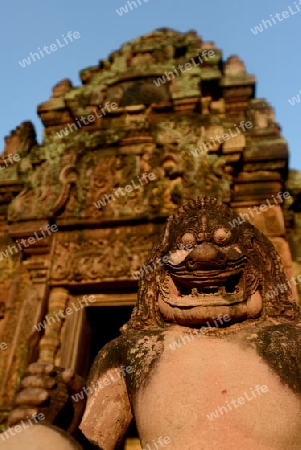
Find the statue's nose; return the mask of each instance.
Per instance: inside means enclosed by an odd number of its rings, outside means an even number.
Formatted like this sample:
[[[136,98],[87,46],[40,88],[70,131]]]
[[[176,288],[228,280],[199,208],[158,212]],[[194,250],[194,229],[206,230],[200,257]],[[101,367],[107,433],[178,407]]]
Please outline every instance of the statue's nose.
[[[214,246],[208,243],[202,243],[202,244],[194,248],[187,256],[185,260],[187,268],[191,270],[208,270],[221,268],[225,265],[226,261],[226,256],[218,249]]]

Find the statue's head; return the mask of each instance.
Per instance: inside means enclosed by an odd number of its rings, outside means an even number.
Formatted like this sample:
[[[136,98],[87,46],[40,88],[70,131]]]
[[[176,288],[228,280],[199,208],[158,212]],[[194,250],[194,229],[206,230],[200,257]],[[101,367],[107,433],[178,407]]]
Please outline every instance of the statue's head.
[[[224,204],[211,197],[202,196],[184,205],[172,216],[168,219],[161,242],[152,250],[149,260],[145,264],[145,268],[154,268],[141,278],[137,305],[128,325],[135,328],[165,327],[169,324],[177,324],[185,326],[200,326],[207,323],[212,323],[219,316],[230,316],[231,324],[248,320],[263,320],[269,317],[279,317],[291,319],[297,314],[297,306],[294,302],[289,284],[284,273],[279,256],[270,240],[249,223],[237,220],[237,213]]]

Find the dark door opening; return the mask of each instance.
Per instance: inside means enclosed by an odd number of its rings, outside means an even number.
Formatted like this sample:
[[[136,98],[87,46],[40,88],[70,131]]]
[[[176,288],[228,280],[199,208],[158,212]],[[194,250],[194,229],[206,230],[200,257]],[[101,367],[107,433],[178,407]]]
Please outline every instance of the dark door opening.
[[[93,362],[98,353],[102,348],[106,344],[120,335],[119,329],[129,320],[134,306],[104,306],[99,307],[90,307],[86,308],[88,322],[92,332],[91,336],[90,353],[89,370]]]
[[[89,358],[87,358],[88,366],[85,371],[88,374],[95,358],[100,350],[110,341],[116,338],[120,335],[119,329],[129,320],[134,306],[92,306],[86,308],[86,320],[87,332],[86,337],[90,337],[86,340],[85,345],[89,345]],[[124,444],[119,449],[131,449],[135,450],[141,448],[138,442],[138,434],[134,420],[129,428]]]

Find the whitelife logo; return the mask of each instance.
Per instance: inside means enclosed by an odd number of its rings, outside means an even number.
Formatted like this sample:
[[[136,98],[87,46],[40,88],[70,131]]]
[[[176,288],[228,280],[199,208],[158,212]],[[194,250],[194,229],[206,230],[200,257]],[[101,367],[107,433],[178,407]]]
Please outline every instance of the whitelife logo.
[[[297,96],[295,96],[290,99],[288,99],[288,103],[289,102],[291,106],[296,106],[294,105],[300,103],[301,99],[300,97],[301,91],[301,90],[300,90]]]
[[[177,67],[182,72],[180,73],[175,67],[174,65],[173,70],[176,74],[176,76],[179,76],[187,71],[191,70],[194,66],[198,66],[203,63],[202,57],[205,61],[207,61],[209,56],[209,58],[211,58],[215,56],[215,52],[212,50],[206,50],[206,49],[201,52],[201,57],[199,54],[195,56],[190,59],[191,63],[187,62],[188,63],[181,65],[180,63]],[[170,81],[171,74],[174,80],[175,76],[175,75],[172,71],[170,72],[165,71],[165,76],[160,77],[156,78],[158,79],[153,81],[154,83],[157,87],[161,85],[166,83],[166,80]],[[196,59],[199,59],[200,63],[197,62]],[[206,54],[209,54],[207,58]]]
[[[77,402],[84,399],[86,395],[87,397],[93,393],[98,390],[104,389],[107,385],[108,386],[122,378],[122,376],[127,376],[125,375],[130,374],[134,371],[132,366],[129,366],[125,367],[124,365],[119,368],[120,369],[116,368],[114,369],[115,373],[109,373],[108,377],[104,377],[101,383],[98,379],[96,383],[97,387],[96,387],[94,382],[91,383],[89,387],[83,387],[82,391],[71,396],[74,401]],[[118,378],[114,378],[114,375],[118,376],[116,377]]]
[[[216,319],[214,317],[213,320],[216,326],[215,327],[210,325],[209,321],[205,322],[207,326],[203,326],[199,329],[195,329],[193,330],[193,334],[198,336],[208,334],[206,333],[210,330],[208,329],[214,329],[218,328],[222,325],[223,327],[224,322],[228,322],[231,321],[231,317],[228,315],[223,316],[219,315]],[[174,341],[168,345],[173,350],[175,350],[183,345],[184,345],[192,340],[196,339],[195,338],[192,334],[191,330],[190,333],[189,331],[190,336],[188,336],[188,333],[180,338],[179,340]],[[221,323],[219,324],[215,321],[217,320]]]
[[[9,156],[4,156],[3,163],[4,161],[5,167],[0,165],[0,170],[4,170],[9,164],[12,165],[14,164],[13,159],[16,162],[20,161],[21,158],[19,154],[17,153],[13,155],[11,154],[7,155]]]
[[[210,415],[206,414],[207,418],[211,421],[218,418],[219,414],[224,415],[224,412],[227,413],[232,410],[230,403],[235,407],[235,409],[239,407],[241,405],[245,404],[247,402],[244,400],[251,401],[256,398],[256,394],[257,393],[258,396],[261,396],[261,393],[267,393],[269,388],[265,385],[259,386],[261,385],[256,385],[255,389],[255,393],[252,388],[248,389],[252,392],[244,392],[243,394],[244,396],[237,399],[232,399],[230,402],[226,401],[226,406],[220,406],[219,405],[217,410],[211,412]],[[250,394],[250,396],[247,395]]]
[[[277,197],[278,197],[278,201],[277,200],[273,194],[272,196],[274,203],[275,204],[270,203],[269,199],[266,199],[266,205],[264,204],[259,205],[261,206],[254,206],[253,209],[257,214],[261,214],[261,212],[263,212],[267,211],[267,208],[272,208],[278,205],[278,202],[281,203],[290,197],[290,194],[287,192],[281,193],[283,192],[278,192]],[[234,228],[239,225],[244,223],[246,220],[250,222],[250,218],[248,214],[249,213],[240,213],[240,214],[237,219],[235,219],[232,221],[228,222],[231,227]],[[248,209],[253,219],[255,217],[250,207]]]
[[[141,269],[132,274],[132,276],[136,279],[142,278],[144,275],[144,273],[148,275],[150,269],[150,273],[152,273],[156,268],[157,267],[162,266],[167,263],[171,260],[173,259],[174,255],[176,255],[178,251],[187,250],[189,250],[193,248],[193,244],[181,244],[176,252],[171,250],[168,254],[163,256],[161,259],[157,257],[156,261],[152,262],[152,266],[150,265],[143,265]]]
[[[165,436],[164,439],[161,435],[157,440],[158,441],[152,440],[151,446],[150,443],[147,443],[142,450],[158,450],[163,447],[169,445],[171,442],[171,440],[169,436]],[[160,444],[160,448],[159,445],[156,444]]]
[[[78,130],[78,128],[82,128],[80,121],[82,121],[84,125],[88,125],[96,120],[96,118],[100,118],[101,118],[106,115],[104,108],[108,108],[107,109],[109,113],[111,112],[111,108],[114,110],[118,108],[118,105],[114,102],[111,103],[107,102],[106,103],[103,108],[102,105],[99,105],[100,110],[102,111],[103,115],[101,114],[99,115],[97,110],[94,110],[93,113],[85,117],[83,115],[80,119],[76,118],[75,117],[76,124],[77,122],[78,127],[77,127],[75,123],[68,123],[68,128],[61,129],[60,131],[56,132],[56,134],[59,138],[63,138],[63,137],[68,135],[74,131]],[[97,117],[95,118],[93,114]],[[74,127],[74,129],[71,128]]]
[[[127,4],[122,7],[118,8],[120,9],[115,10],[119,16],[123,16],[123,14],[129,13],[127,5],[130,7],[130,10],[133,10],[132,4],[133,6],[133,3],[136,9],[138,7],[135,1],[127,1]],[[142,6],[141,1],[142,0],[135,0],[140,4],[138,5]],[[150,0],[143,0],[144,2],[145,3],[149,1]]]
[[[20,251],[24,250],[24,247],[27,248],[31,245],[35,244],[36,240],[38,240],[38,241],[51,235],[51,231],[53,232],[57,232],[59,228],[55,224],[50,226],[49,223],[44,230],[41,228],[39,229],[44,237],[39,237],[39,236],[35,230],[34,235],[35,237],[32,236],[28,238],[27,237],[28,245],[26,245],[26,240],[24,239],[20,239],[21,243],[17,240],[15,241]],[[2,261],[3,257],[8,258],[9,256],[9,251],[12,256],[13,254],[12,250],[14,250],[16,254],[17,252],[18,254],[18,248],[14,245],[12,246],[8,246],[5,252],[0,252],[0,261]],[[48,235],[43,234],[45,230],[45,233],[47,230],[48,234]],[[23,249],[22,247],[23,244]]]
[[[38,422],[45,419],[45,418],[44,414],[41,413],[37,414],[32,414],[32,418],[36,424],[32,423],[31,419],[27,416],[28,426],[22,419],[20,423],[20,424],[13,426],[15,427],[10,427],[0,434],[1,439],[4,441],[9,438],[8,432],[9,432],[11,436],[15,436],[15,434],[20,432],[24,429],[26,429],[33,425],[38,424]]]
[[[222,144],[226,141],[235,137],[242,133],[241,132],[238,127],[234,124],[238,133],[239,134],[233,134],[231,128],[228,129],[229,133],[225,133],[221,136],[216,135],[215,139],[211,139],[207,142],[202,142],[202,143],[199,148],[191,149],[190,151],[193,156],[196,157],[199,155],[206,154],[208,151],[213,149],[220,144]],[[247,122],[243,121],[242,120],[238,126],[243,130],[241,131],[246,132],[246,127],[248,131],[253,126],[252,122],[248,121]]]
[[[267,24],[268,24],[270,28],[276,25],[277,25],[277,23],[281,22],[285,19],[287,19],[292,16],[298,14],[301,10],[298,5],[299,5],[301,5],[301,0],[299,0],[299,4],[297,4],[296,0],[294,3],[296,8],[295,12],[289,5],[288,8],[289,12],[285,10],[281,13],[282,19],[280,18],[280,14],[276,13],[274,17],[270,13],[271,20],[266,20],[262,19],[262,24],[258,25],[253,28],[249,30],[255,35],[264,31],[263,26],[264,24],[265,29],[268,29]],[[275,18],[277,18],[278,22],[275,21]]]
[[[66,318],[66,316],[72,315],[74,311],[79,311],[87,306],[89,306],[89,303],[93,303],[97,300],[96,299],[94,295],[90,295],[88,299],[87,300],[88,295],[84,295],[81,302],[81,300],[77,298],[80,308],[76,308],[76,305],[72,301],[71,305],[64,310],[60,309],[58,312],[54,311],[53,311],[51,315],[45,317],[46,320],[35,325],[34,326],[34,327],[38,332],[46,328],[46,321],[48,325],[50,325],[52,320],[52,323],[56,323],[56,322]],[[82,304],[82,301],[85,302],[85,305]],[[58,317],[58,314],[60,314],[60,317]]]
[[[1,342],[3,343],[0,343],[0,349],[2,350],[6,350],[8,347],[6,343],[5,342]]]
[[[36,58],[40,60],[40,55],[44,58],[44,54],[42,50],[38,47],[40,54],[31,52],[30,53],[29,57],[25,58],[21,61],[18,62],[23,69],[27,66],[25,65],[31,65],[31,60],[36,63]],[[59,49],[58,48],[56,44],[52,44],[49,46],[44,45],[43,50],[44,50],[46,54],[50,54],[55,51]],[[70,31],[66,34],[71,43],[72,42],[73,42],[72,36],[74,39],[78,39],[81,37],[79,32],[77,31],[73,32],[73,33]],[[61,43],[59,39],[57,37],[56,41],[60,49],[61,48],[62,48],[69,44],[69,43],[63,34],[62,36],[65,43],[65,44]],[[48,51],[48,46],[50,49],[50,51]]]

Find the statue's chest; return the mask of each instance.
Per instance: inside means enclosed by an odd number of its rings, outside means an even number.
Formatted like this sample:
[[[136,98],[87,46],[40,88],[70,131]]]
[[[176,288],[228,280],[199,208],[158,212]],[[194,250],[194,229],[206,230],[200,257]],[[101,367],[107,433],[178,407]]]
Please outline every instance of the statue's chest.
[[[243,444],[246,450],[260,449],[265,450],[290,448],[294,449],[301,448],[301,400],[291,391],[256,353],[253,349],[243,347],[234,342],[207,337],[198,337],[190,341],[178,341],[179,337],[168,332],[164,341],[164,350],[149,378],[148,383],[138,391],[134,404],[134,411],[140,436],[143,437],[143,446],[160,436],[169,436],[173,442],[169,448],[174,449],[197,450],[215,448],[211,446],[213,442],[221,449],[231,450]],[[182,345],[173,345],[176,341]]]

